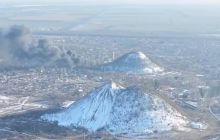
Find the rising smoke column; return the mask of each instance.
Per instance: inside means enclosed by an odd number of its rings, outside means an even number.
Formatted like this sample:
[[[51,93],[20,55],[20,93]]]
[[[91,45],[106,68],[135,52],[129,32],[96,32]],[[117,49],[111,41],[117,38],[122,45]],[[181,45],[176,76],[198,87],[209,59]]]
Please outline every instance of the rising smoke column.
[[[27,53],[28,52],[31,41],[31,37],[30,39],[31,34],[30,30],[23,26],[19,26],[15,25],[16,26],[12,26],[5,34],[1,29],[0,34],[0,58],[4,59],[7,61],[8,61],[13,57],[21,57]]]
[[[75,58],[75,56],[70,50],[66,51],[63,47],[56,46],[52,44],[49,40],[45,39],[40,39],[38,42],[37,46],[31,46],[31,33],[29,29],[24,26],[19,26],[15,25],[17,26],[13,26],[6,32],[0,31],[0,59],[4,59],[6,61],[10,61],[17,60],[21,61],[25,59],[28,60],[35,61],[39,61],[42,65],[46,65],[67,66],[71,66],[79,62],[79,58]]]
[[[29,52],[31,57],[44,58],[46,61],[56,63],[56,65],[60,66],[61,65],[70,65],[70,66],[74,64],[74,61],[71,59],[75,59],[74,56],[75,55],[68,55],[67,51],[68,52],[72,52],[70,50],[66,51],[63,47],[51,45],[51,44],[52,43],[45,39],[41,39],[38,41],[38,45],[36,47],[32,47]]]

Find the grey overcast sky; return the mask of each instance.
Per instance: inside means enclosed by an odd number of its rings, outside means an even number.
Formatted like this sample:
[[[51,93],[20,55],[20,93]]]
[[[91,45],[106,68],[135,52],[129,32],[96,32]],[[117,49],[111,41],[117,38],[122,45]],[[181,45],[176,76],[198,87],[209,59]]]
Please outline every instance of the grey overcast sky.
[[[4,3],[25,4],[50,4],[61,3],[65,5],[66,4],[75,4],[73,3],[82,4],[95,4],[93,5],[100,4],[170,4],[183,4],[204,5],[214,5],[219,4],[220,6],[220,0],[0,0],[0,3]]]

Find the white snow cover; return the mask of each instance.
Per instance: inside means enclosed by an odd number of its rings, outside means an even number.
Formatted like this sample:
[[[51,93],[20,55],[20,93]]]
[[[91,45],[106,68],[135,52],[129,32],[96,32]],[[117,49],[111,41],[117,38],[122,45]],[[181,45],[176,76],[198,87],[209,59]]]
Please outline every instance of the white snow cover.
[[[95,89],[79,100],[71,105],[66,109],[58,113],[54,114],[46,114],[41,117],[43,120],[52,121],[58,121],[58,124],[69,127],[71,126],[87,128],[90,131],[95,131],[100,128],[104,129],[112,134],[126,133],[130,134],[152,133],[156,131],[159,132],[157,133],[176,129],[177,130],[185,130],[185,127],[188,123],[187,119],[165,102],[161,99],[153,95],[141,92],[138,88],[134,86],[126,88],[119,86],[112,82],[108,82],[100,87]]]
[[[154,63],[147,57],[141,52],[130,52],[120,57],[112,62],[99,66],[102,69],[100,70],[111,71],[118,71],[132,73],[155,73],[165,71],[163,70],[165,69],[161,68]]]

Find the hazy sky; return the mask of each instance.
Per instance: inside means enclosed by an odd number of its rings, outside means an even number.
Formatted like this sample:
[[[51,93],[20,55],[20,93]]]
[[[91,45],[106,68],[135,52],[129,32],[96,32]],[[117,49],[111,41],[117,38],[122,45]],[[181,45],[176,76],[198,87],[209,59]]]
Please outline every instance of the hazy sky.
[[[220,4],[220,0],[0,0],[0,3],[8,3],[25,4],[46,4],[62,3],[65,5],[77,3],[82,3],[87,4],[85,3],[96,4],[132,4],[192,4],[196,5],[203,4],[201,5],[207,4],[211,5]]]

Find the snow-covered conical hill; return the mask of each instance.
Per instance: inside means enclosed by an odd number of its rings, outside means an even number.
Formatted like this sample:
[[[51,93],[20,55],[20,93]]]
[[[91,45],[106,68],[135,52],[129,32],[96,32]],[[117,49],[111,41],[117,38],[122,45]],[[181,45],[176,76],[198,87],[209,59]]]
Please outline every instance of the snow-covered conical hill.
[[[163,70],[163,68],[161,68],[154,63],[147,57],[141,52],[130,52],[118,58],[112,62],[105,64],[97,66],[96,65],[96,69],[98,69],[104,71],[117,71],[131,73],[140,73],[144,74],[149,73],[153,73],[162,72]]]
[[[132,134],[141,133],[148,133],[169,131],[174,129],[183,131],[188,122],[186,118],[184,117],[163,100],[153,95],[145,93],[141,91],[135,86],[124,88],[112,82],[107,82],[102,86],[95,89],[79,100],[71,105],[66,109],[58,113],[54,114],[46,114],[41,117],[43,120],[52,121],[58,121],[58,124],[69,127],[72,126],[79,127],[83,127],[91,131],[95,131],[101,128],[106,130],[113,134],[124,133]]]

